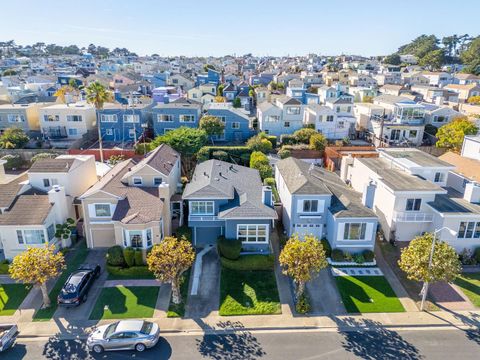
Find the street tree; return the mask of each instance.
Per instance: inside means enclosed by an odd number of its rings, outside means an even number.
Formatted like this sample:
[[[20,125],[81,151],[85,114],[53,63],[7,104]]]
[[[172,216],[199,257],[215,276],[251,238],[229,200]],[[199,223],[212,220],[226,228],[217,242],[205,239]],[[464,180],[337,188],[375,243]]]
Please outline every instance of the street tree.
[[[56,252],[54,245],[47,245],[44,247],[30,247],[25,251],[14,257],[12,263],[9,267],[10,276],[14,279],[21,282],[36,285],[41,289],[43,300],[43,308],[48,308],[51,304],[46,285],[47,281],[58,276],[65,266],[64,255],[60,252]]]
[[[13,127],[11,128],[7,128],[0,136],[0,148],[7,149],[17,149],[22,148],[28,143],[30,139],[25,133],[22,129]]]
[[[212,136],[217,135],[219,136],[223,134],[225,128],[225,124],[218,117],[210,115],[205,115],[200,119],[199,128],[203,130],[207,133],[208,136]]]
[[[316,277],[320,270],[328,266],[325,250],[318,239],[311,235],[306,235],[302,241],[295,233],[287,242],[285,246],[280,253],[279,260],[283,273],[292,278],[295,284],[296,298],[300,299],[304,292],[306,283]]]
[[[149,269],[160,282],[171,284],[172,290],[172,303],[179,304],[183,301],[181,296],[180,287],[182,274],[192,266],[195,258],[195,252],[190,242],[184,236],[180,239],[173,237],[165,237],[163,241],[153,246],[150,252],[147,256],[147,264]]]
[[[446,148],[453,151],[458,152],[460,151],[465,135],[473,135],[477,134],[478,130],[477,126],[465,116],[460,116],[455,118],[449,123],[442,126],[438,130],[436,136],[438,140],[436,144],[437,147]]]

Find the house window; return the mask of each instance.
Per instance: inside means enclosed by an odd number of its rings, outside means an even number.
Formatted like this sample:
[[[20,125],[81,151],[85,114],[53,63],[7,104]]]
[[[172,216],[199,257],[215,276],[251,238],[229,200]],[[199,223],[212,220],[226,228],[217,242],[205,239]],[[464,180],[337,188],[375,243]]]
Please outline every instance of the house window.
[[[54,224],[50,224],[47,228],[47,233],[49,241],[53,239],[54,239],[55,235],[55,228]]]
[[[109,136],[113,135],[113,129],[106,129],[106,135],[110,135]]]
[[[318,212],[318,200],[303,200],[303,212],[306,213],[314,213]]]
[[[419,211],[421,206],[421,199],[407,199],[406,207],[406,211]]]
[[[296,115],[300,114],[300,107],[296,107],[290,106],[291,107],[287,107],[286,112],[289,115]]]
[[[95,204],[95,216],[98,217],[111,217],[111,211],[110,204]]]
[[[268,225],[256,225],[254,224],[248,225],[239,224],[237,227],[237,239],[248,243],[254,242],[259,243],[264,243],[268,242],[268,235],[267,231],[268,229]]]
[[[337,126],[337,128],[342,129],[345,127],[344,123],[345,125],[344,121],[338,121]]]
[[[136,185],[142,185],[143,183],[142,178],[140,177],[133,177],[133,184]]]
[[[195,116],[193,115],[180,115],[179,118],[180,122],[194,122],[195,120]]]
[[[44,121],[46,122],[50,122],[59,121],[59,116],[57,115],[44,115]]]
[[[140,249],[143,248],[143,244],[142,231],[129,231],[128,233],[129,235],[130,245],[132,248],[136,248]]]
[[[146,247],[149,248],[152,246],[152,231],[151,229],[147,229],[146,232]]]
[[[102,114],[100,118],[101,122],[117,123],[117,115],[113,114],[107,115],[109,114]]]
[[[212,201],[194,201],[190,202],[190,213],[193,215],[213,215],[214,213],[214,202]]]
[[[234,129],[240,129],[240,123],[238,122],[232,122],[231,126],[233,130]]]
[[[43,230],[17,230],[17,237],[19,244],[28,244],[26,245],[35,244],[41,244],[45,243],[45,234]]]
[[[48,179],[43,179],[43,184],[45,188],[51,187],[50,186],[50,180]]]
[[[269,122],[275,122],[280,120],[280,116],[276,115],[269,115],[268,117],[267,115],[266,121]]]
[[[136,133],[135,130],[136,129],[129,129],[128,134],[129,138],[134,138]]]
[[[226,117],[224,116],[216,116],[217,118],[225,124],[226,122]]]
[[[128,115],[124,115],[123,117],[123,121],[126,123],[139,123],[140,119],[139,115],[130,114]]]
[[[154,185],[158,185],[157,186],[161,184],[162,184],[162,178],[158,177],[155,177],[153,180]]]
[[[82,122],[82,116],[80,115],[67,115],[67,121],[76,122]]]
[[[476,239],[480,238],[480,222],[474,223],[476,222],[460,222],[459,229],[457,236],[458,238],[463,239],[476,238]]]
[[[68,135],[71,136],[77,136],[78,134],[78,129],[74,128],[69,128],[68,131]]]
[[[435,182],[443,182],[445,177],[445,174],[440,172],[439,172],[435,173],[434,183]]]
[[[410,130],[409,133],[409,138],[416,138],[417,136],[418,131],[416,130]]]
[[[344,233],[344,239],[347,240],[365,240],[366,227],[366,223],[347,223],[345,224]]]
[[[24,115],[18,114],[8,114],[7,117],[9,123],[12,123],[25,122],[25,119]]]
[[[173,115],[161,114],[157,116],[158,123],[159,122],[173,122]]]
[[[334,120],[334,116],[332,115],[327,115],[326,118],[326,122],[333,122]]]
[[[290,126],[290,122],[286,121],[285,123],[284,121],[284,126],[285,128],[289,128]]]
[[[444,116],[434,116],[433,121],[434,122],[442,123],[446,121],[447,118]]]

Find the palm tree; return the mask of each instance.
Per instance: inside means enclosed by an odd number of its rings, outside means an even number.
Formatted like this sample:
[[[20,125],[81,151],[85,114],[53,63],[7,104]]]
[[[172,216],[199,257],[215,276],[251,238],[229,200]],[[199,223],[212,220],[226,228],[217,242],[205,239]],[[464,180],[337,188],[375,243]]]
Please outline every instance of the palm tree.
[[[102,140],[99,118],[98,110],[103,109],[104,103],[110,101],[112,97],[110,93],[100,82],[96,81],[89,84],[85,89],[87,102],[95,106],[96,111],[96,115],[98,132],[99,142],[99,146],[101,162],[103,163],[104,159],[103,157]]]

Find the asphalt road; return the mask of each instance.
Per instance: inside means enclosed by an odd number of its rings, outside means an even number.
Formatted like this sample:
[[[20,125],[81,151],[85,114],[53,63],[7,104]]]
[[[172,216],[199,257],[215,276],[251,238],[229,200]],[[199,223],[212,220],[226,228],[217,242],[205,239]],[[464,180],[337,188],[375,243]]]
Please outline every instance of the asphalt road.
[[[20,339],[15,347],[0,355],[0,359],[14,360],[19,359],[136,359],[153,359],[157,360],[172,359],[203,359],[226,360],[280,359],[284,360],[347,359],[391,360],[408,359],[437,359],[460,360],[480,359],[480,331],[448,330],[440,329],[397,331],[386,329],[373,331],[325,332],[314,331],[300,332],[267,332],[253,333],[246,331],[240,331],[233,334],[207,335],[172,335],[163,337],[156,347],[140,354],[132,352],[112,352],[94,356],[87,351],[83,341],[33,340]]]

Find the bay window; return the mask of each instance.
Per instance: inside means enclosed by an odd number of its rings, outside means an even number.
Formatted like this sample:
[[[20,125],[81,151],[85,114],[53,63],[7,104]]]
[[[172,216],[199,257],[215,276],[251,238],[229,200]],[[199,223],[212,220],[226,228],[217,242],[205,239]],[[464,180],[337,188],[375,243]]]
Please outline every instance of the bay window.
[[[214,202],[212,201],[194,201],[190,202],[190,213],[193,215],[213,215],[214,213]]]
[[[264,225],[252,224],[247,225],[239,224],[237,227],[237,239],[247,243],[264,243],[268,242],[268,225]]]
[[[153,246],[153,233],[151,228],[144,230],[125,230],[124,233],[123,245],[126,247],[131,247],[135,249],[147,249]]]
[[[344,233],[344,240],[365,240],[366,228],[366,223],[347,223],[345,224]]]

